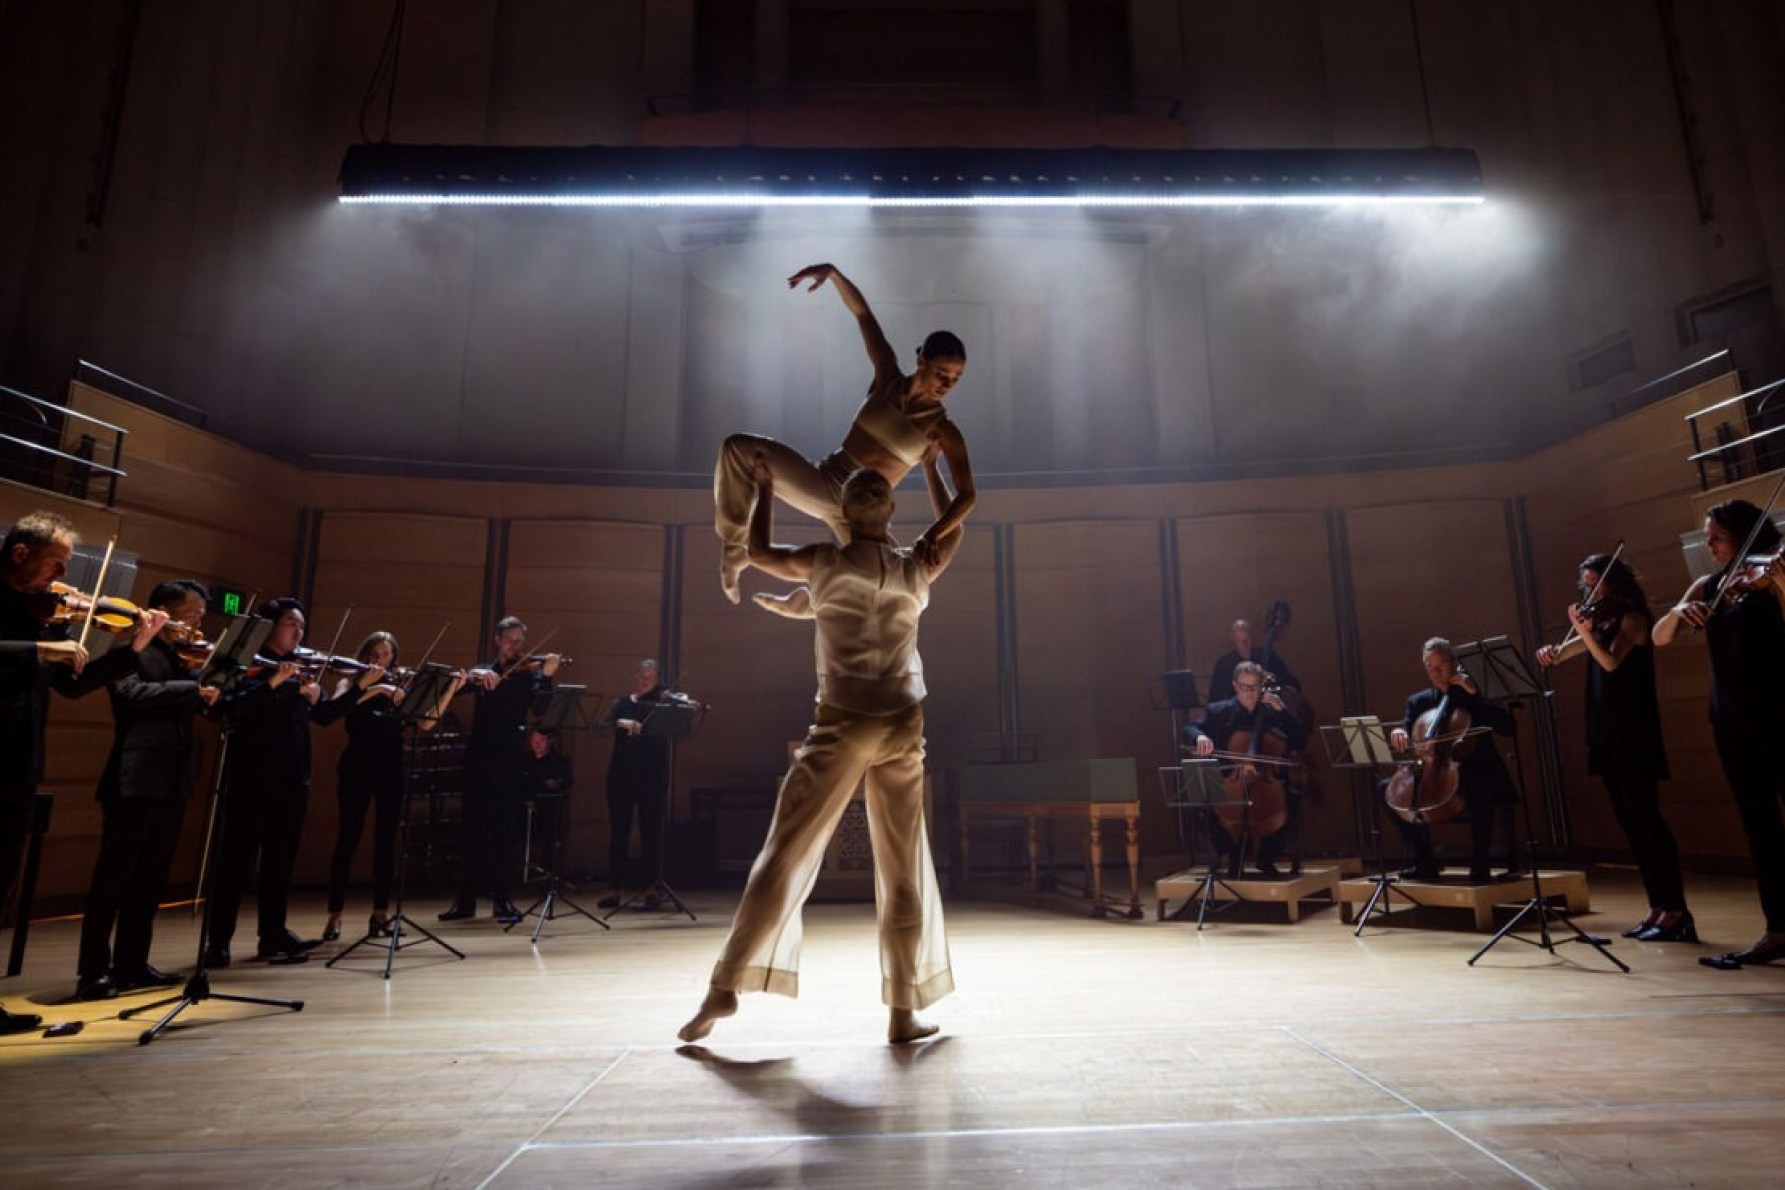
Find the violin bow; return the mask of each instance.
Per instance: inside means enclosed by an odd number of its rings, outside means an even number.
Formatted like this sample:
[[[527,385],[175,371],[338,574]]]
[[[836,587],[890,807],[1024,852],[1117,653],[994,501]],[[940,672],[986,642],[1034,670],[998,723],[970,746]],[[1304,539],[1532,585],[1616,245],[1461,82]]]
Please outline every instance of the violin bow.
[[[1779,481],[1744,542],[1741,549],[1730,566],[1731,571],[1750,555],[1760,533],[1771,521],[1772,510],[1785,488],[1785,473],[1782,473]],[[1714,613],[1721,605],[1731,585],[1727,576],[1720,585],[1717,594],[1710,604],[1710,612]]]
[[[78,646],[84,650],[88,638],[93,620],[99,606],[100,594],[107,576],[115,548],[116,538],[115,533],[108,541],[98,577],[94,585],[94,589],[78,640]]]
[[[448,620],[437,633],[420,660],[414,667],[418,672],[427,665],[434,651],[447,631],[451,627],[452,621]]]
[[[1592,605],[1598,593],[1605,582],[1613,565],[1619,560],[1626,546],[1625,539],[1620,539],[1614,552],[1610,559],[1600,571],[1599,577],[1583,602],[1583,605]],[[1578,630],[1571,623],[1569,632],[1557,648],[1559,652],[1578,638]]]
[[[322,660],[322,667],[318,674],[319,681],[324,673],[328,670],[335,659],[337,648],[353,610],[353,605],[349,605],[345,610],[327,650]]]

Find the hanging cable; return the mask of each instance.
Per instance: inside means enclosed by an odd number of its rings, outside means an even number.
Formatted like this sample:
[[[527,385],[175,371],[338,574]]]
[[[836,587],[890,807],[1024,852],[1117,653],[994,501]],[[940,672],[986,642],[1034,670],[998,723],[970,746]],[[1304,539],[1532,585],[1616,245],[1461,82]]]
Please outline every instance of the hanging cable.
[[[359,110],[358,125],[362,142],[370,143],[373,139],[368,129],[368,116],[381,86],[385,93],[385,112],[379,143],[390,143],[391,138],[398,67],[407,0],[395,0],[391,21]]]
[[[1423,44],[1417,10],[1417,0],[1408,0],[1410,24],[1413,37],[1416,56],[1416,65],[1429,147],[1435,147],[1436,142],[1423,48]]]

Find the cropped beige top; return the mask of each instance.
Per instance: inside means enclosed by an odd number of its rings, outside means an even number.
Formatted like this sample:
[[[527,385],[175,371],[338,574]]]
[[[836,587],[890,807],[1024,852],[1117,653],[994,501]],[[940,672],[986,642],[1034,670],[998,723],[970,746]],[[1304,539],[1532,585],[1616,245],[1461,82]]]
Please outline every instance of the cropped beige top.
[[[919,464],[929,447],[931,434],[947,417],[940,402],[911,413],[902,408],[910,377],[894,373],[886,381],[872,386],[854,420],[854,425],[909,468]]]

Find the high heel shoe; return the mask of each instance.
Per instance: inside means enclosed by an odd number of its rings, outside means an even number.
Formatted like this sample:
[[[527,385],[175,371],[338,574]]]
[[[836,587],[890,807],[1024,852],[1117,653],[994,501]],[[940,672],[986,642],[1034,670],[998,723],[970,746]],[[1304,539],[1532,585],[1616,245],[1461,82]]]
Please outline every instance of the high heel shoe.
[[[1694,920],[1689,911],[1681,911],[1670,924],[1667,919],[1668,915],[1664,914],[1652,925],[1635,935],[1636,940],[1648,942],[1682,942],[1695,943],[1699,941]]]
[[[370,915],[368,922],[368,937],[375,938],[387,937],[390,933],[390,924],[388,919],[375,912]]]
[[[321,934],[321,940],[325,942],[332,942],[338,940],[340,936],[340,914],[330,914],[324,929]]]

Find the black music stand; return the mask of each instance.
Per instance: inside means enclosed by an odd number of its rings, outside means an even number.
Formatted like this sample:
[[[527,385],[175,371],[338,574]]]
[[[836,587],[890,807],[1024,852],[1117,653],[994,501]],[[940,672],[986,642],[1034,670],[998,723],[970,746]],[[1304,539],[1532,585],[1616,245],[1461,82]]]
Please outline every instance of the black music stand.
[[[405,764],[399,817],[396,860],[397,868],[393,910],[382,936],[376,936],[369,930],[364,936],[329,959],[324,965],[330,969],[363,946],[386,950],[383,979],[390,980],[395,958],[401,950],[428,943],[437,944],[462,961],[468,956],[415,921],[405,913],[406,880],[408,865],[408,829],[410,790],[410,766]],[[415,675],[402,702],[390,711],[409,729],[411,750],[415,736],[421,733],[420,722],[433,719],[453,681],[456,671],[438,663],[428,663]],[[404,942],[405,932],[421,936]]]
[[[254,1004],[301,1012],[305,1001],[243,996],[213,992],[205,963],[209,948],[212,900],[209,894],[215,879],[215,865],[202,861],[194,898],[202,902],[195,967],[179,994],[118,1012],[119,1020],[173,1005],[157,1022],[138,1037],[139,1045],[148,1045],[186,1009],[207,1000]],[[214,647],[200,674],[198,684],[216,686],[225,697],[240,684],[250,664],[274,627],[274,622],[258,617],[241,616],[234,618]],[[226,714],[221,720],[220,744],[206,831],[205,853],[208,858],[212,839],[219,839],[225,811],[228,750],[233,726]]]
[[[1367,877],[1374,887],[1359,916],[1353,937],[1360,937],[1374,913],[1388,915],[1391,911],[1390,900],[1396,891],[1417,909],[1420,903],[1399,887],[1400,877],[1390,870],[1381,847],[1379,782],[1374,776],[1377,771],[1397,765],[1383,725],[1377,716],[1344,716],[1338,724],[1319,726],[1329,766],[1335,770],[1348,770],[1365,776],[1366,799],[1374,875]]]
[[[691,738],[706,707],[690,701],[658,701],[642,722],[641,734],[666,739],[671,748]],[[661,819],[655,881],[650,887],[631,894],[603,916],[609,918],[635,905],[649,907],[667,902],[692,921],[697,921],[696,916],[668,884],[664,876],[669,810],[667,804]],[[666,788],[662,794],[667,800],[671,792]]]
[[[1542,892],[1536,845],[1522,763],[1518,754],[1518,739],[1515,719],[1513,759],[1527,835],[1527,849],[1533,895],[1502,928],[1467,961],[1471,966],[1507,936],[1555,955],[1560,944],[1578,942],[1589,945],[1626,974],[1631,969],[1607,950],[1611,940],[1583,931]],[[1459,646],[1455,654],[1459,668],[1467,661],[1475,665],[1469,671],[1476,681],[1480,697],[1492,702],[1515,702],[1542,694],[1543,688],[1507,637],[1499,636]],[[1513,932],[1526,917],[1534,915],[1538,924],[1540,937],[1537,941]],[[1550,927],[1552,918],[1572,932],[1571,937],[1552,938]]]
[[[537,869],[544,882],[544,891],[518,918],[504,926],[504,932],[510,932],[530,916],[538,917],[530,941],[537,946],[545,924],[559,917],[582,916],[608,931],[610,925],[563,894],[561,888],[569,883],[560,878],[558,858],[562,842],[563,797],[559,794],[552,809],[549,851],[546,862]],[[528,717],[528,730],[557,734],[567,731],[587,730],[590,725],[581,704],[587,688],[579,685],[564,685],[538,695]],[[528,805],[527,845],[531,848],[534,803]],[[523,880],[532,877],[530,858],[523,858]]]
[[[1213,838],[1215,809],[1239,805],[1249,809],[1249,800],[1238,802],[1229,799],[1220,772],[1221,762],[1213,758],[1187,757],[1181,765],[1160,769],[1166,805],[1179,811],[1201,811],[1210,836],[1209,856],[1205,871],[1196,878],[1197,887],[1190,900],[1198,903],[1197,930],[1204,930],[1211,908],[1217,913],[1241,903],[1240,893],[1220,874],[1220,855]],[[1216,888],[1226,889],[1231,899],[1223,904],[1215,895]],[[1243,848],[1244,831],[1241,839],[1235,843],[1236,848]],[[1193,847],[1189,858],[1194,867],[1195,857]]]

